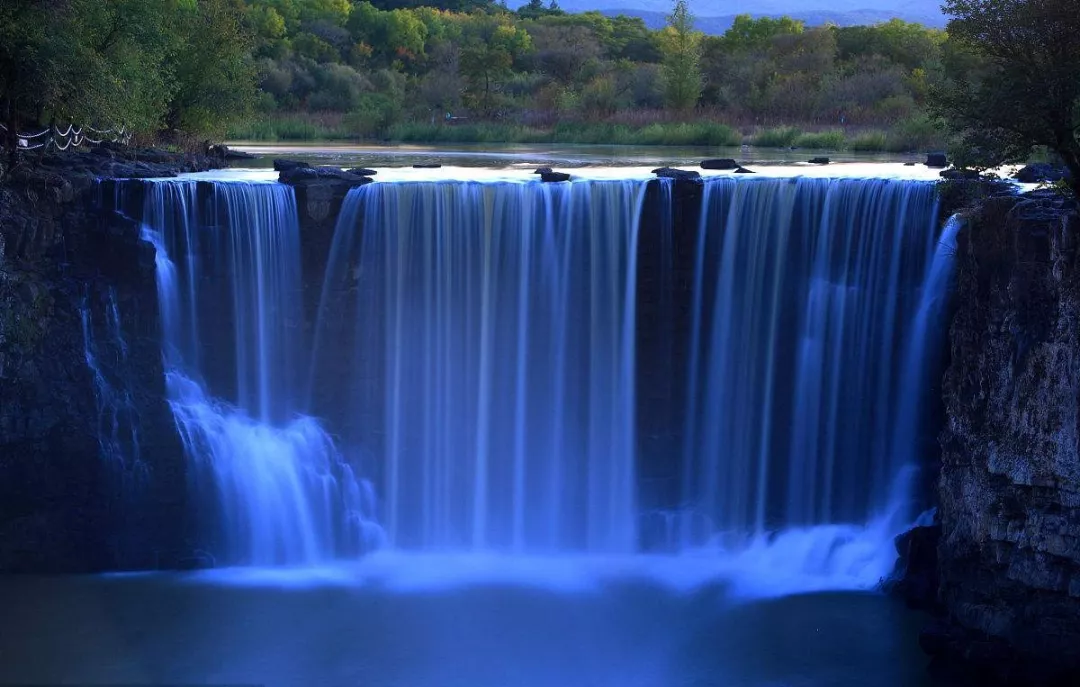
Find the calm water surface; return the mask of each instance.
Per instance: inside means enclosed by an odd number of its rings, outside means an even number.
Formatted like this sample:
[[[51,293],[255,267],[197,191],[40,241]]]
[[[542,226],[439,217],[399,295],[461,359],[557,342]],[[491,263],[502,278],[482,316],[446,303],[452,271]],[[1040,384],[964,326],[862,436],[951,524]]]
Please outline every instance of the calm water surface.
[[[773,598],[740,598],[721,582],[680,587],[640,578],[532,583],[523,578],[431,584],[438,572],[430,569],[407,585],[384,579],[269,571],[262,577],[249,571],[66,578],[8,577],[0,581],[0,684],[261,684],[270,687],[720,687],[925,687],[932,685],[916,640],[923,617],[873,593],[820,593]]]
[[[732,158],[747,164],[787,164],[806,161],[813,157],[824,156],[838,162],[923,162],[926,156],[913,154],[868,153],[740,147],[687,147],[538,144],[482,144],[370,146],[342,144],[338,142],[316,142],[301,144],[266,144],[234,141],[230,147],[263,156],[260,161],[238,161],[238,167],[271,166],[273,158],[300,159],[316,164],[381,167],[432,163],[470,167],[503,167],[539,165],[567,168],[592,166],[695,165],[708,158]]]

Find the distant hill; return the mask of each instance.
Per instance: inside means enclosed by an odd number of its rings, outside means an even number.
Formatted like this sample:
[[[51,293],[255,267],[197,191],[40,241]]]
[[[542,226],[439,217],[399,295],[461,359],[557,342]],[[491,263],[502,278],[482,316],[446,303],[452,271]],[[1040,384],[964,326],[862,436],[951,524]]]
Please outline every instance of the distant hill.
[[[943,19],[912,17],[881,10],[857,10],[846,12],[826,10],[812,11],[784,13],[766,13],[750,12],[755,17],[778,17],[785,16],[804,21],[807,26],[817,26],[830,23],[842,26],[870,25],[885,22],[898,17],[906,21],[919,23],[930,27],[943,28],[945,23]],[[647,26],[652,29],[662,28],[666,22],[666,13],[649,11],[614,9],[599,10],[607,16],[627,15],[643,19]],[[702,16],[696,17],[696,27],[706,34],[719,35],[725,32],[732,24],[736,15],[710,17]]]
[[[737,14],[750,14],[756,17],[771,17],[788,16],[805,21],[810,26],[831,23],[843,26],[880,23],[895,18],[940,28],[944,27],[947,18],[940,11],[940,0],[705,0],[691,3],[691,8],[696,16],[698,29],[709,34],[717,34],[725,32]],[[609,16],[623,14],[642,18],[650,28],[662,27],[673,3],[669,0],[559,0],[560,7],[569,12],[580,12],[598,10]],[[508,3],[513,7],[524,4],[523,0]]]

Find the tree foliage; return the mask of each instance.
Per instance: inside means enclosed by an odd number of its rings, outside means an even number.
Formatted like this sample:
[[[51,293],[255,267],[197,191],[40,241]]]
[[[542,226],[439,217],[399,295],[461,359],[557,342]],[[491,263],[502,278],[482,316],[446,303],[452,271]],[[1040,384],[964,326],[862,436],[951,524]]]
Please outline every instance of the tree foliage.
[[[0,0],[0,120],[40,124],[70,121],[123,126],[147,133],[166,131],[185,137],[220,135],[230,120],[244,119],[253,105],[261,117],[311,113],[344,123],[358,135],[381,136],[398,123],[442,121],[447,113],[473,121],[499,117],[524,126],[546,127],[558,120],[613,120],[629,124],[691,119],[702,112],[734,123],[881,126],[921,122],[926,94],[941,85],[947,73],[968,73],[986,61],[935,31],[897,21],[875,26],[808,28],[795,19],[740,16],[723,36],[704,37],[694,29],[689,1],[676,2],[668,26],[652,31],[641,18],[587,12],[569,15],[549,0],[531,0],[515,12],[492,0]]]
[[[661,41],[663,56],[663,71],[668,105],[675,109],[685,111],[695,107],[700,97],[702,89],[702,80],[700,67],[702,34],[694,29],[694,18],[690,11],[687,0],[676,0],[672,13],[662,34]]]
[[[1071,171],[1074,189],[1080,196],[1080,39],[1080,15],[1074,0],[947,0],[943,9],[953,17],[948,26],[949,42],[953,44],[953,53],[968,54],[966,58],[953,58],[949,82],[933,90],[932,109],[958,137],[964,155],[974,165],[988,167],[1003,163],[1024,161],[1034,146],[1045,146],[1056,152]]]
[[[6,0],[0,4],[0,101],[9,130],[52,123],[127,128],[137,133],[154,134],[168,127],[188,135],[205,136],[220,132],[232,117],[243,116],[256,93],[244,4],[239,0]]]

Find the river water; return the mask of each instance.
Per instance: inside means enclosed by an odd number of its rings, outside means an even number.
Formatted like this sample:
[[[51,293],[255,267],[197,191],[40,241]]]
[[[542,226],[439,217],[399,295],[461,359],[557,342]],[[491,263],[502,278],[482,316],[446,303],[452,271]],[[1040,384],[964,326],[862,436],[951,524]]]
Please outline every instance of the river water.
[[[253,685],[272,687],[805,687],[930,687],[916,633],[924,618],[874,593],[823,593],[775,598],[746,598],[721,583],[681,584],[654,576],[608,577],[573,566],[518,575],[490,574],[471,564],[450,584],[444,574],[453,561],[371,561],[366,570],[293,573],[266,570],[108,577],[20,578],[0,581],[0,684]]]
[[[708,158],[731,158],[748,165],[777,165],[803,163],[814,157],[828,157],[834,162],[890,163],[923,162],[926,157],[915,154],[873,153],[744,147],[690,147],[542,144],[456,144],[452,147],[432,145],[401,145],[389,146],[344,144],[337,142],[314,142],[298,144],[267,144],[241,141],[229,144],[232,149],[258,155],[261,159],[237,161],[236,166],[251,167],[270,167],[274,158],[301,159],[315,164],[376,167],[421,164],[438,164],[471,167],[506,167],[540,165],[574,168],[600,166],[661,166],[696,165]]]
[[[0,684],[219,685],[413,687],[918,687],[932,685],[916,640],[926,618],[871,590],[895,559],[891,537],[915,516],[900,477],[915,458],[886,441],[910,425],[906,404],[918,404],[923,336],[934,329],[919,293],[940,291],[931,169],[850,157],[827,168],[805,164],[812,152],[571,146],[436,149],[319,147],[246,148],[266,156],[240,170],[149,184],[143,234],[156,248],[170,399],[205,483],[198,503],[227,527],[211,543],[225,568],[192,573],[0,578]],[[701,221],[685,225],[694,241],[685,275],[670,265],[656,271],[659,286],[690,277],[678,294],[691,326],[684,441],[661,447],[678,486],[672,495],[638,489],[633,439],[636,227],[653,165],[693,165],[705,157],[734,157],[759,167],[759,175],[708,174]],[[292,340],[300,230],[293,194],[266,169],[272,156],[379,168],[378,181],[345,199],[319,303],[333,305],[341,279],[380,299],[322,311],[310,352]],[[665,545],[643,552],[642,493],[661,503]],[[303,393],[319,380],[348,390],[341,408],[318,407]],[[530,165],[576,168],[571,185],[534,184]],[[320,423],[336,411],[352,419],[358,438]],[[674,228],[661,223],[648,229],[658,246],[672,244]],[[349,358],[334,352],[343,332],[356,332]],[[669,184],[661,184],[654,207],[674,202]],[[367,454],[378,457],[376,469],[351,473]],[[445,164],[440,170],[411,169],[416,162]],[[214,183],[200,198],[194,179]],[[543,472],[566,457],[567,471]]]

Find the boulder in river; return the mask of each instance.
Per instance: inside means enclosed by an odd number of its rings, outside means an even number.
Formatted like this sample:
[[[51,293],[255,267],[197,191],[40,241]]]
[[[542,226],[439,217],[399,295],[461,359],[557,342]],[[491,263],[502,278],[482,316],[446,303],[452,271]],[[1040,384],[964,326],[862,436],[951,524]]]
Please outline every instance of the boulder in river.
[[[571,177],[570,174],[562,172],[555,172],[545,172],[541,173],[541,182],[562,182],[569,181]]]
[[[310,168],[311,166],[308,162],[283,159],[273,159],[273,171],[284,172],[300,168]]]
[[[695,180],[700,179],[700,173],[696,171],[679,169],[667,167],[652,170],[657,177],[664,178],[669,178],[683,180]]]
[[[733,159],[708,159],[701,162],[701,168],[707,170],[735,170],[739,168],[739,163]]]
[[[943,169],[949,166],[948,160],[946,154],[941,152],[935,152],[933,153],[929,153],[927,157],[926,166],[932,168],[939,168]]]
[[[351,186],[360,186],[374,181],[370,177],[358,175],[335,167],[322,166],[324,167],[297,167],[279,172],[279,182],[295,186],[306,186],[318,183],[330,182],[347,184]]]
[[[1060,166],[1047,163],[1035,163],[1024,166],[1014,174],[1014,178],[1021,183],[1051,183],[1063,180],[1069,180],[1071,176],[1067,168]]]
[[[827,165],[831,162],[830,158],[826,157],[815,157],[808,160],[809,164],[822,165]]]
[[[349,173],[360,176],[373,176],[377,174],[376,170],[360,167],[354,168],[348,170]]]

